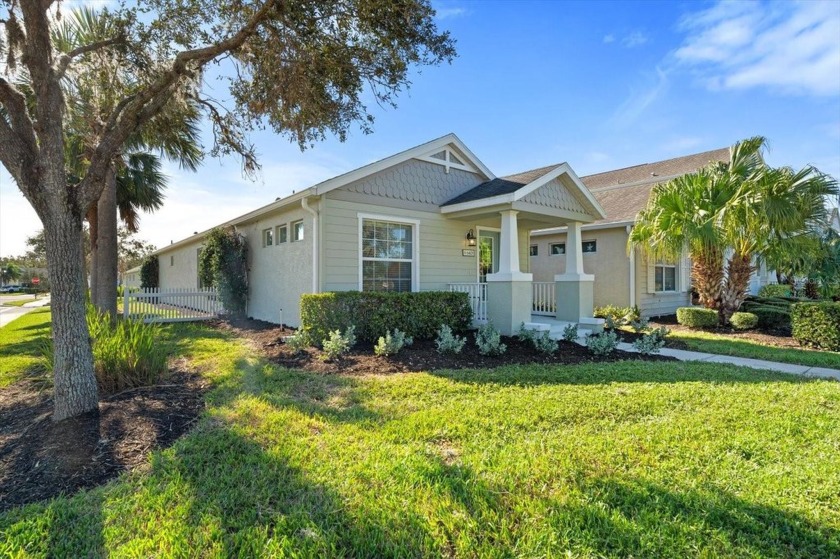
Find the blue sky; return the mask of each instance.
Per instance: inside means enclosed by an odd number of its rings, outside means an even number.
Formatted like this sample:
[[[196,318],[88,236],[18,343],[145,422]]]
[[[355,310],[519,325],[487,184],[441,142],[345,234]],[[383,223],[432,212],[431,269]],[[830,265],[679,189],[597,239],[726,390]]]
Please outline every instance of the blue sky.
[[[840,178],[840,2],[557,2],[436,0],[439,26],[452,31],[460,56],[451,64],[415,72],[412,88],[398,99],[398,109],[372,107],[377,122],[372,136],[354,130],[344,144],[330,139],[302,153],[286,138],[266,132],[254,135],[264,172],[255,182],[242,177],[237,159],[208,159],[198,173],[190,174],[166,165],[171,178],[166,207],[156,214],[143,217],[140,236],[162,246],[246,212],[304,187],[453,131],[499,176],[566,160],[581,175],[722,147],[748,136],[763,135],[770,141],[769,164],[800,167],[808,163]],[[24,252],[24,238],[41,226],[6,173],[0,173],[0,256]]]

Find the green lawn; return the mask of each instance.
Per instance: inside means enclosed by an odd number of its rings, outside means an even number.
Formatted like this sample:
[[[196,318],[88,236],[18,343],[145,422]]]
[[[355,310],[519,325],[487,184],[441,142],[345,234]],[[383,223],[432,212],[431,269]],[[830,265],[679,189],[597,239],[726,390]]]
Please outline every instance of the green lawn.
[[[149,471],[138,471],[104,487],[0,514],[0,556],[117,557],[422,557],[828,557],[840,555],[840,383],[702,363],[621,363],[569,367],[511,367],[495,370],[373,376],[314,375],[277,368],[256,357],[247,345],[201,325],[167,326],[172,351],[184,353],[217,386],[208,397],[208,411],[192,433],[166,451],[152,453]]]
[[[803,349],[786,348],[764,345],[756,341],[741,339],[735,339],[724,335],[701,331],[674,331],[669,335],[668,339],[684,342],[689,350],[718,354],[818,367],[840,369],[840,353],[834,352]]]
[[[41,342],[50,335],[50,309],[45,307],[37,309],[14,320],[0,329],[0,387],[6,386],[21,379],[29,372],[40,367],[43,362],[40,352]]]
[[[3,301],[0,306],[9,307],[21,307],[27,303],[33,302],[36,299],[31,299],[18,300],[8,301]]]

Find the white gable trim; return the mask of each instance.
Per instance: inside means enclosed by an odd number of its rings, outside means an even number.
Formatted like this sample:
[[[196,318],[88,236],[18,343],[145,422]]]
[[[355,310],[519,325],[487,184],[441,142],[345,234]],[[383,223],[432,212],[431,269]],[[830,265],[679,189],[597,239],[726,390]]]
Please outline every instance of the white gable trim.
[[[444,149],[451,144],[466,156],[469,164],[475,167],[481,175],[491,181],[495,176],[463,143],[455,134],[450,133],[442,137],[365,166],[328,180],[311,187],[313,195],[322,195],[356,181],[404,162],[410,159],[421,159]],[[466,166],[457,166],[453,163],[449,166],[475,172]],[[440,163],[448,163],[430,158],[434,162]]]
[[[570,178],[577,191],[585,198],[592,208],[598,215],[598,219],[606,218],[606,214],[604,210],[598,202],[567,163],[563,163],[556,168],[533,181],[514,192],[514,201],[519,200],[558,177],[565,174]]]

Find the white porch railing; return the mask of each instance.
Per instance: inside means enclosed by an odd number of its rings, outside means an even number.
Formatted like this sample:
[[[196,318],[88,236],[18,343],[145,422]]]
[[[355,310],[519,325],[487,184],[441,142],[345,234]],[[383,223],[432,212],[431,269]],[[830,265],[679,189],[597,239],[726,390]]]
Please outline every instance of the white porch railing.
[[[533,298],[532,314],[554,316],[556,313],[556,294],[554,282],[532,282]]]
[[[487,322],[487,283],[454,283],[449,285],[449,290],[453,292],[463,292],[467,293],[473,312],[473,318],[474,322]]]
[[[145,322],[173,322],[207,320],[217,317],[224,310],[216,289],[172,289],[148,288],[135,291],[126,289],[123,298],[123,317],[128,318],[137,318]]]

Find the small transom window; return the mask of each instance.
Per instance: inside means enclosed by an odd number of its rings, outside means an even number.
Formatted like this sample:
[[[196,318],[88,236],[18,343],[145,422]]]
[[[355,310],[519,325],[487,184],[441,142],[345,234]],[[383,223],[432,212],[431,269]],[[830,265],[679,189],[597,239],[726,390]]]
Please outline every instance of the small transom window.
[[[594,240],[587,241],[582,241],[582,251],[584,254],[589,253],[595,253],[597,250],[597,242]]]
[[[538,256],[538,245],[530,245],[529,254],[531,256]]]
[[[566,255],[566,247],[565,243],[552,243],[550,246],[550,255]]]

